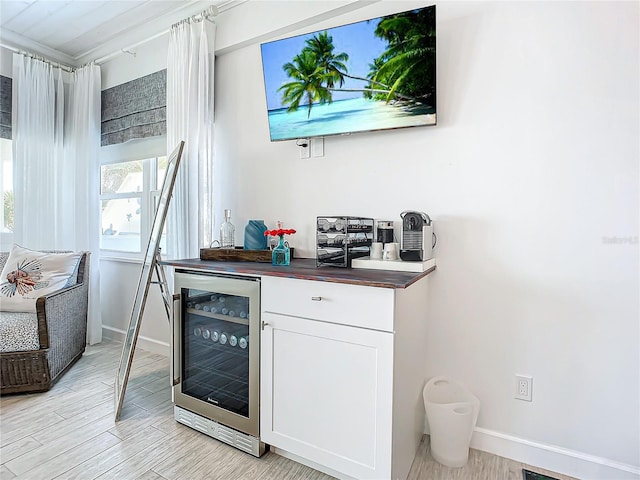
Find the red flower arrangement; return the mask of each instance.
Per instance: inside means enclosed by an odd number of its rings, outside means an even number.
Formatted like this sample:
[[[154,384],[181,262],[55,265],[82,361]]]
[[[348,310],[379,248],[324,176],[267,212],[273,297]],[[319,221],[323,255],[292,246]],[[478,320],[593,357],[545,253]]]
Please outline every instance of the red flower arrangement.
[[[296,229],[285,229],[279,228],[281,229],[267,230],[264,233],[265,236],[277,236],[275,235],[282,237],[286,234],[290,235],[296,233]]]

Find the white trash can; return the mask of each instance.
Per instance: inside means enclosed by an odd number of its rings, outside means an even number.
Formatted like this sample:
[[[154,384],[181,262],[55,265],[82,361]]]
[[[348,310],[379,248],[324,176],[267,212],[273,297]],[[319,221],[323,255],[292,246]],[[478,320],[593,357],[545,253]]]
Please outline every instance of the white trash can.
[[[430,431],[430,453],[434,459],[445,466],[454,467],[461,467],[465,465],[468,459],[470,441],[478,416],[480,404],[479,399],[472,394],[461,384],[447,377],[435,377],[428,382],[424,388],[423,395],[426,413]]]

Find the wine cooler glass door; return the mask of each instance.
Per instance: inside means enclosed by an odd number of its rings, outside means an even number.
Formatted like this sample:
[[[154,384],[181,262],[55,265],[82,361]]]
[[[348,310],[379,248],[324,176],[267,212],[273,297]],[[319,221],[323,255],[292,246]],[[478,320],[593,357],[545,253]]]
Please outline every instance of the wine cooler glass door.
[[[248,320],[249,298],[245,297],[183,288],[183,294],[187,304],[187,312],[184,318],[183,331],[183,351],[182,392],[187,395],[244,416],[249,417],[249,353],[248,346],[250,341]]]
[[[259,343],[258,338],[259,295],[252,295],[252,290],[259,289],[259,282],[252,281],[192,275],[195,279],[190,278],[180,286],[182,316],[179,329],[180,345],[180,384],[176,392],[176,404],[251,434],[257,435],[257,423],[255,429],[248,427],[257,417]],[[229,288],[229,280],[237,281],[236,288]],[[207,279],[210,283],[200,284],[201,278]],[[197,284],[189,285],[193,280],[197,280]]]

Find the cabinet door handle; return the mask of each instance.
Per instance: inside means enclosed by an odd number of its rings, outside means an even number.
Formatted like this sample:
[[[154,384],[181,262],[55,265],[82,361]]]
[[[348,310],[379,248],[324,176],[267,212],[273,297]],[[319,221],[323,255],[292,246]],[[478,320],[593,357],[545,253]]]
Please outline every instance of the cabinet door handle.
[[[320,296],[314,296],[310,298],[312,299],[310,300],[315,301],[322,301],[323,298]]]
[[[269,323],[268,323],[264,321],[262,321],[261,324],[261,330],[264,330],[265,326],[269,326]]]

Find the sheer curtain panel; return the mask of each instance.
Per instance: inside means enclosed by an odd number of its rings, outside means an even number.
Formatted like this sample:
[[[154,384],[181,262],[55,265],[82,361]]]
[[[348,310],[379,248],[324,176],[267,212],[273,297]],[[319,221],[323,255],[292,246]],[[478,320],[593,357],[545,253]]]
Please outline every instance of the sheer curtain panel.
[[[60,192],[55,181],[62,165],[64,121],[64,89],[61,70],[41,61],[19,54],[13,54],[12,112],[14,187],[14,242],[32,249],[63,249],[61,222]]]
[[[167,73],[167,152],[172,152],[182,139],[186,142],[169,209],[167,228],[168,258],[193,258],[199,256],[199,248],[210,244],[212,240],[213,178],[213,155],[214,57],[215,23],[204,20],[193,24],[184,22],[171,28],[169,43]]]
[[[91,251],[90,272],[90,287],[87,336],[90,344],[99,343],[102,338],[102,326],[100,314],[100,278],[99,274],[100,252],[99,247],[100,213],[99,203],[100,187],[100,166],[99,155],[101,132],[101,68],[93,63],[73,71],[69,88],[69,115],[65,127],[65,173],[59,183],[63,190],[63,195],[65,218],[65,244],[74,246],[74,250]]]
[[[15,53],[13,59],[12,119],[15,207],[14,214],[14,242],[29,248],[43,250],[91,250],[88,332],[89,344],[101,342],[102,329],[99,305],[99,192],[100,100],[100,70],[98,66],[90,65],[77,70],[68,77],[68,95],[65,101],[62,71],[46,63]]]

